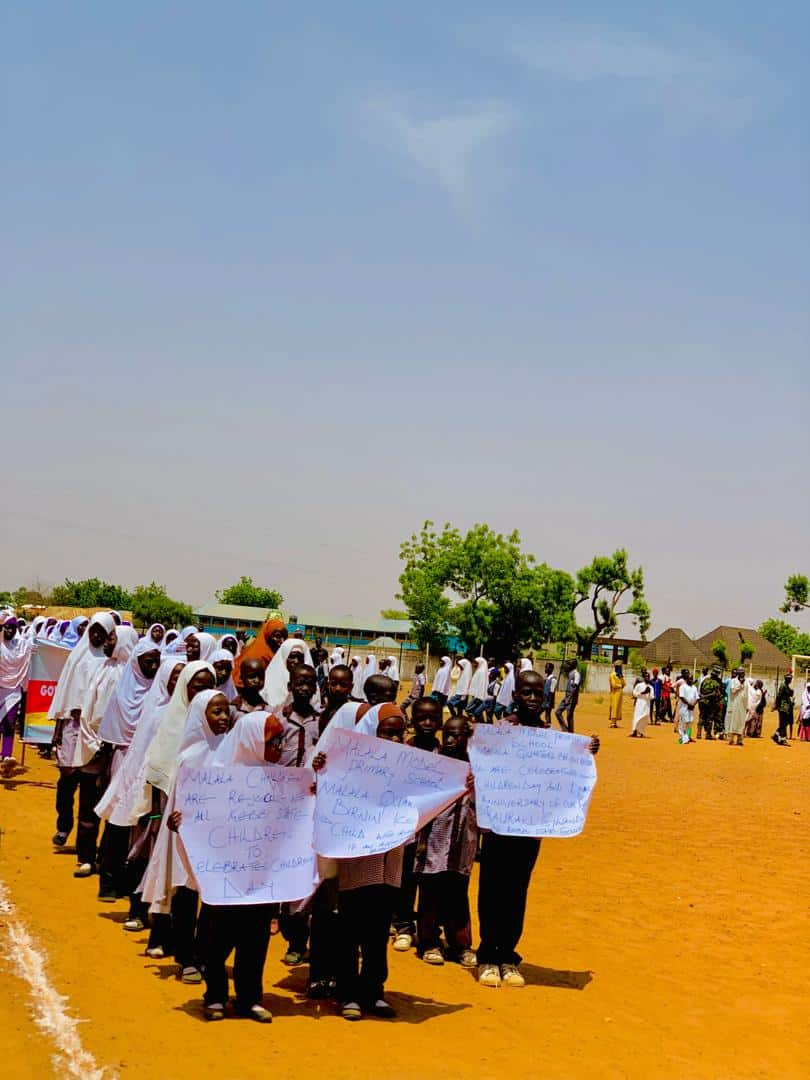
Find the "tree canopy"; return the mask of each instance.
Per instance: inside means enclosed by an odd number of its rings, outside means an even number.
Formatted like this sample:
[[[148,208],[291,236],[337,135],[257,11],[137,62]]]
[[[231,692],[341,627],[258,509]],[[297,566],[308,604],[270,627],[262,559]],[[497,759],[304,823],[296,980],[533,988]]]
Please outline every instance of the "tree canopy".
[[[597,556],[577,573],[576,578],[574,612],[584,605],[583,611],[590,609],[590,622],[586,625],[576,624],[576,639],[580,656],[589,658],[594,641],[600,636],[614,636],[618,627],[618,618],[622,615],[631,615],[644,640],[650,625],[650,610],[644,595],[643,568],[629,569],[626,549],[618,549],[610,556]]]
[[[280,607],[283,601],[283,595],[276,590],[255,585],[251,577],[242,576],[237,583],[216,592],[216,597],[221,603],[269,609],[275,609]]]
[[[724,640],[719,638],[712,642],[710,649],[711,653],[720,664],[724,671],[729,665],[729,659],[728,648]]]
[[[191,624],[193,614],[190,606],[169,597],[164,586],[153,581],[149,584],[136,586],[132,593],[130,607],[135,623],[140,626],[147,626],[158,621],[167,627]]]
[[[801,631],[785,621],[771,618],[763,622],[759,628],[759,633],[782,652],[788,656],[799,655],[810,655],[810,634]]]
[[[784,587],[784,601],[780,609],[781,613],[798,612],[810,607],[810,581],[806,575],[800,574],[795,574],[788,577]]]
[[[132,595],[120,586],[108,583],[96,578],[79,581],[72,581],[68,579],[61,585],[55,586],[51,594],[50,602],[55,605],[79,607],[93,607],[131,610]]]
[[[401,591],[399,597],[405,604],[420,643],[440,649],[454,630],[470,652],[481,649],[498,656],[511,655],[523,648],[551,640],[570,640],[573,633],[574,580],[566,573],[535,562],[534,556],[522,552],[520,536],[516,531],[504,536],[479,523],[463,534],[448,523],[437,533],[431,521],[425,521],[422,530],[401,545],[400,556],[404,566],[399,579]]]

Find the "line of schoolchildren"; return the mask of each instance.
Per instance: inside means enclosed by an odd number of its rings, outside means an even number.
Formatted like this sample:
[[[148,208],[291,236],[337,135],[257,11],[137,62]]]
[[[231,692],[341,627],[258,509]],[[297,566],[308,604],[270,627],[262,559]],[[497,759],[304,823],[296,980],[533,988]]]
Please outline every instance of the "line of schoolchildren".
[[[152,959],[175,957],[184,983],[205,983],[204,1008],[208,1020],[223,1019],[228,999],[227,958],[232,951],[237,1012],[265,1024],[273,1018],[263,1004],[263,971],[271,933],[278,928],[288,944],[283,962],[292,967],[309,960],[307,995],[314,1000],[335,997],[345,1020],[396,1015],[385,997],[389,935],[398,951],[412,949],[430,966],[452,961],[477,971],[481,986],[524,986],[518,952],[530,879],[541,840],[483,833],[478,901],[481,944],[473,951],[468,882],[480,846],[471,776],[465,794],[431,821],[411,842],[380,855],[332,860],[318,858],[320,884],[309,899],[288,904],[201,905],[181,836],[182,813],[175,802],[178,766],[270,763],[320,772],[327,760],[316,744],[328,726],[345,728],[466,761],[471,724],[461,711],[475,701],[493,701],[492,715],[504,685],[511,676],[511,698],[499,715],[512,724],[549,725],[548,679],[525,662],[516,676],[508,670],[501,685],[483,660],[471,675],[467,702],[456,693],[446,720],[443,707],[449,696],[449,664],[430,697],[425,695],[424,667],[418,666],[408,698],[411,734],[404,710],[395,704],[398,683],[378,672],[367,677],[357,702],[355,672],[337,655],[311,654],[302,640],[288,637],[284,623],[269,621],[249,646],[241,651],[235,638],[214,639],[190,626],[179,634],[152,627],[141,640],[109,615],[90,620],[85,647],[64,672],[56,692],[61,791],[55,847],[64,847],[72,827],[73,793],[80,790],[77,878],[100,871],[99,901],[129,900],[128,932],[150,931],[146,952]],[[63,754],[66,724],[85,750]],[[97,845],[100,820],[106,822],[101,844]],[[78,768],[80,784],[70,779]]]

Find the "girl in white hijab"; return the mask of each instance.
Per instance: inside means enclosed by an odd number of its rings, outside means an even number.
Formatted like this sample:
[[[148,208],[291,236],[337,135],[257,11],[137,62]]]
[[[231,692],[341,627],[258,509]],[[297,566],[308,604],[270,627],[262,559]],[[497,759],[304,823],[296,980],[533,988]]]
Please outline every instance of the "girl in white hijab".
[[[336,646],[330,655],[329,660],[329,664],[330,668],[344,663],[344,651],[342,647]]]
[[[193,661],[186,664],[181,674],[173,695],[163,715],[158,729],[146,754],[145,780],[168,795],[176,772],[178,755],[182,741],[184,728],[190,701],[188,694],[188,686],[192,679],[204,672],[210,673],[211,682],[207,687],[203,685],[199,689],[214,688],[216,676],[213,666],[205,661]]]
[[[186,639],[191,635],[195,635],[199,632],[196,626],[187,626],[166,645],[165,651],[167,655],[175,655],[186,656]]]
[[[478,657],[475,661],[475,667],[469,690],[469,703],[467,709],[468,716],[475,720],[479,718],[485,707],[488,689],[488,666],[485,657]]]
[[[168,825],[175,811],[176,777],[179,765],[200,767],[213,762],[214,754],[228,729],[230,718],[228,700],[216,689],[199,691],[190,704],[181,737],[175,769],[168,795],[163,821],[139,891],[153,913],[174,915],[174,930],[178,930],[177,908],[172,901],[181,889],[190,895],[183,898],[183,918],[196,920],[197,897],[195,880],[178,833]],[[194,949],[190,948],[188,953],[178,950],[175,954],[181,969],[181,979],[187,983],[200,983],[202,979]],[[179,937],[191,946],[193,927],[182,927]]]
[[[395,683],[398,689],[400,678],[399,669],[397,660],[395,656],[388,656],[389,665],[386,671],[386,675]]]
[[[498,720],[512,705],[515,681],[514,672],[514,664],[508,661],[505,665],[506,672],[500,690],[497,696],[494,711],[495,719]]]
[[[101,748],[101,739],[98,732],[100,724],[108,703],[138,641],[137,632],[131,627],[121,625],[116,630],[116,641],[110,656],[96,668],[89,680],[81,711],[79,733],[72,764],[74,768],[82,768],[90,763]]]
[[[431,694],[444,705],[447,701],[450,689],[450,682],[452,666],[451,659],[447,655],[441,658],[440,666],[435,675],[431,690]]]
[[[465,657],[458,660],[460,672],[456,685],[454,694],[449,698],[448,705],[451,716],[460,716],[467,705],[467,701],[470,689],[470,684],[472,677],[472,663]]]
[[[204,661],[208,660],[218,648],[217,640],[213,635],[203,632],[197,632],[187,635],[185,640],[186,656],[189,661],[200,660]]]
[[[215,650],[208,659],[215,669],[217,684],[216,688],[225,695],[230,703],[238,695],[232,677],[234,655],[227,649],[220,648]]]
[[[264,686],[262,695],[267,704],[270,711],[281,708],[287,703],[289,696],[289,681],[290,675],[287,663],[290,653],[299,652],[303,655],[303,662],[313,667],[310,652],[304,641],[296,638],[288,638],[278,649],[266,670]]]
[[[3,776],[11,776],[17,764],[16,760],[13,756],[13,747],[15,727],[22,698],[22,690],[27,681],[33,645],[33,641],[20,631],[16,617],[7,615],[0,630],[0,731],[2,735],[2,747],[0,751]]]
[[[520,660],[519,668],[519,672],[527,671],[528,670],[533,670],[532,662],[528,658],[524,657]]]
[[[107,658],[105,648],[110,640],[114,641],[115,624],[110,615],[102,613],[91,618],[86,632],[78,644],[68,655],[56,687],[49,715],[56,723],[54,738],[60,772],[56,793],[57,829],[52,841],[57,848],[64,846],[73,826],[75,792],[79,788],[79,822],[76,841],[78,864],[75,876],[88,878],[94,871],[99,820],[92,810],[97,800],[98,768],[76,768],[74,764],[80,732],[80,720],[87,690],[96,671]]]
[[[363,699],[363,666],[359,657],[351,657],[350,665],[353,675],[352,697],[358,701]]]

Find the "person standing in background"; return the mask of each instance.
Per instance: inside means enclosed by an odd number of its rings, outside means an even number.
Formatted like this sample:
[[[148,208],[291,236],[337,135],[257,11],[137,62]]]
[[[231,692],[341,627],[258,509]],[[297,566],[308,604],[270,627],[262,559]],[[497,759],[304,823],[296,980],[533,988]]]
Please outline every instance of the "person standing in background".
[[[621,662],[616,661],[610,676],[610,696],[609,715],[610,727],[614,728],[618,728],[622,715],[622,710],[623,692],[625,685],[625,681]]]

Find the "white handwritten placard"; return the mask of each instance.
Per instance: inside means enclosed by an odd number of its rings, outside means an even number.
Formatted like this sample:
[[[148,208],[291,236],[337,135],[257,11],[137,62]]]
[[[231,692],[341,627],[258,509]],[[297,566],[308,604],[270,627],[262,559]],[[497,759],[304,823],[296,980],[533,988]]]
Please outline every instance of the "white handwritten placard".
[[[596,781],[596,769],[593,756],[589,750],[590,738],[547,729],[508,724],[491,726],[478,724],[469,745],[469,756],[475,782],[476,812],[479,826],[502,835],[541,837],[570,837],[579,834],[583,829],[590,800]]]
[[[312,839],[315,798],[311,791],[315,775],[310,769],[241,764],[228,767],[194,768],[179,766],[175,807],[183,812],[180,835],[203,901],[217,905],[235,905],[299,900],[310,896],[318,882]]]
[[[334,729],[325,733],[317,748],[326,754],[327,763],[318,775],[315,820],[315,850],[322,856],[340,858],[384,853],[406,842],[421,828],[465,792],[469,763],[353,731]]]

